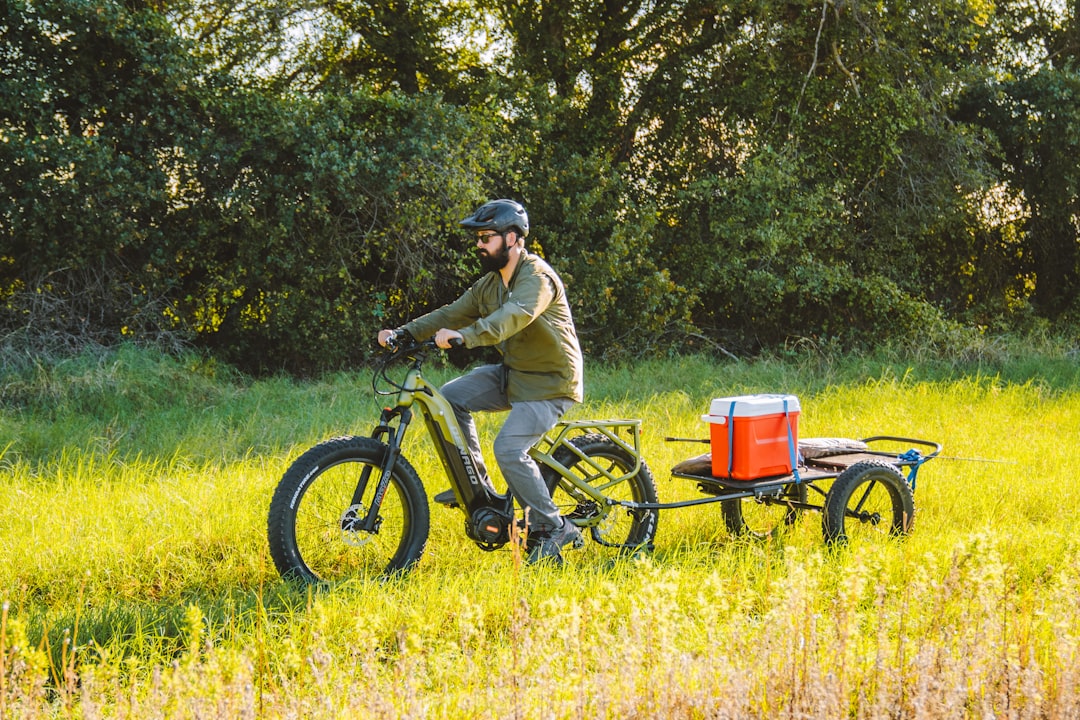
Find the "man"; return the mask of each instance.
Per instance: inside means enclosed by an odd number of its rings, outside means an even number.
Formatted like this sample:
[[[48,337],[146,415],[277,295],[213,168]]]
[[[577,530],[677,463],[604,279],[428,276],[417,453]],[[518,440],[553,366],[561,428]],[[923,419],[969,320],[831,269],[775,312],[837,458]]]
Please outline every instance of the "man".
[[[459,224],[476,233],[477,252],[485,274],[455,302],[411,321],[397,330],[382,329],[377,339],[382,346],[397,332],[406,332],[419,341],[433,337],[441,349],[460,339],[466,347],[495,346],[502,353],[502,364],[481,366],[446,384],[441,390],[453,407],[477,466],[487,478],[471,411],[510,411],[493,444],[493,453],[511,492],[526,512],[530,563],[549,558],[560,564],[564,546],[580,547],[584,541],[576,527],[560,516],[535,462],[527,451],[574,404],[583,400],[583,361],[564,287],[558,275],[547,263],[524,248],[530,225],[525,209],[518,202],[503,199],[487,202]],[[453,502],[452,490],[435,496],[438,502]]]

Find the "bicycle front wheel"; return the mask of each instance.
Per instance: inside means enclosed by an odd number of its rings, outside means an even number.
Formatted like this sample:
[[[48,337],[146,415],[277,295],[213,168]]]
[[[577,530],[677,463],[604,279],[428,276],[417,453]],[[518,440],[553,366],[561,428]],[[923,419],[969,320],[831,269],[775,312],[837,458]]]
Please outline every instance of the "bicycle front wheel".
[[[422,484],[415,471],[404,457],[398,458],[378,510],[369,529],[362,527],[372,506],[388,449],[386,445],[372,438],[354,436],[328,440],[307,451],[291,465],[279,483],[271,502],[268,519],[268,537],[271,556],[282,577],[308,583],[333,583],[359,576],[385,575],[408,570],[422,555],[429,531],[429,508]]]
[[[657,529],[658,512],[654,509],[635,509],[598,503],[550,467],[543,467],[543,473],[554,501],[560,512],[581,528],[587,528],[594,541],[602,545],[616,547],[626,550],[649,549]],[[643,460],[636,474],[617,483],[610,478],[617,478],[631,471],[637,462],[632,454],[601,434],[588,434],[573,438],[569,441],[587,460],[582,458],[570,448],[562,447],[552,456],[580,482],[602,490],[605,496],[614,500],[641,503],[657,503],[657,496],[651,472]]]

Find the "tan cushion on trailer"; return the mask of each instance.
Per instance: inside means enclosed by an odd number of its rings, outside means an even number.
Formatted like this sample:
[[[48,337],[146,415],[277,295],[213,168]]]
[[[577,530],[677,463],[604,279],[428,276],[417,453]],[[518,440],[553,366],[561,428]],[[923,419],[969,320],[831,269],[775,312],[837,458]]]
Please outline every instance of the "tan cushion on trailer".
[[[799,440],[798,445],[800,454],[804,460],[861,452],[868,450],[867,444],[857,440],[842,438],[808,438]],[[711,452],[684,460],[672,467],[672,472],[683,474],[703,476],[712,476]]]
[[[866,443],[857,440],[842,438],[805,438],[799,440],[798,447],[803,459],[808,460],[830,456],[866,451],[868,447]]]
[[[672,472],[677,473],[702,476],[712,476],[711,459],[711,453],[705,453],[696,457],[685,460],[672,467]]]

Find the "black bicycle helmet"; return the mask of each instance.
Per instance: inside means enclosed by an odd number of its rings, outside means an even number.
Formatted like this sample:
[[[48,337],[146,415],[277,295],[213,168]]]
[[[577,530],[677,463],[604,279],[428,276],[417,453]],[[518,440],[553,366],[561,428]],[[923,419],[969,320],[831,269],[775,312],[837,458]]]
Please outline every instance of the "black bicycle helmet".
[[[514,229],[522,238],[527,237],[529,232],[529,220],[524,207],[516,201],[505,199],[500,199],[488,202],[481,206],[471,215],[460,221],[460,225],[471,230],[492,230],[500,234]]]

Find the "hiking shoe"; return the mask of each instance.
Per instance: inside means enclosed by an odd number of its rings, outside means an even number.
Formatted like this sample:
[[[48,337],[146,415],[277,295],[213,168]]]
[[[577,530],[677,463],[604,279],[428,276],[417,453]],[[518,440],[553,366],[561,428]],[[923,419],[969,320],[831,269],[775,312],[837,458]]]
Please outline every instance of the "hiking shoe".
[[[435,502],[446,506],[452,508],[458,507],[458,502],[454,492],[451,488],[435,495],[433,499]]]
[[[529,549],[528,564],[534,564],[547,560],[559,566],[564,562],[561,553],[562,548],[568,545],[576,549],[583,547],[584,543],[583,537],[577,527],[563,517],[562,527],[547,531],[533,531],[528,538]]]

